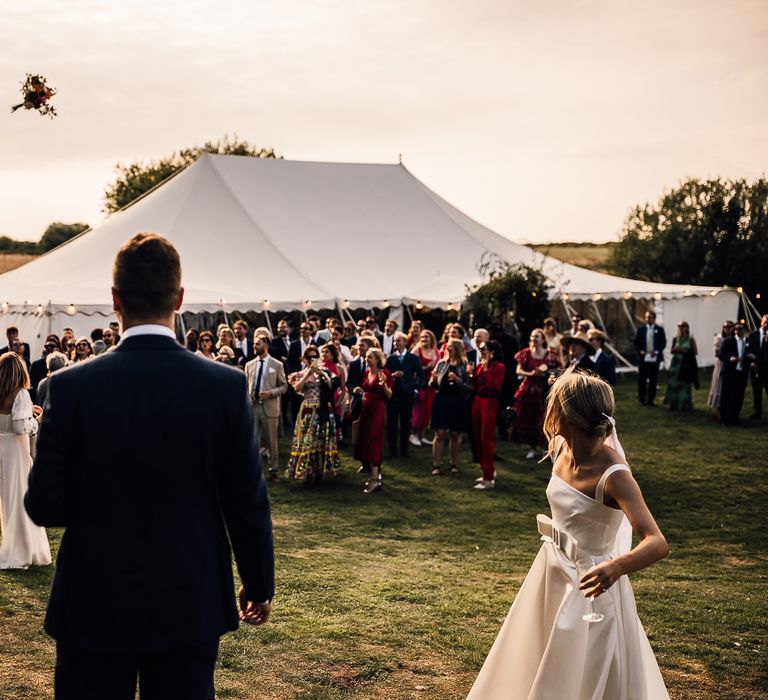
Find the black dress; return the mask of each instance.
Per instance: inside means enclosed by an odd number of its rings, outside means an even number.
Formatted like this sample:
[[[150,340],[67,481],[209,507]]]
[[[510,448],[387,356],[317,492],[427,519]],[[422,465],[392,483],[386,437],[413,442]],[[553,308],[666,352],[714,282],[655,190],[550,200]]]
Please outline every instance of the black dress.
[[[434,369],[429,385],[437,390],[432,408],[431,425],[432,430],[447,430],[453,432],[464,432],[467,428],[467,398],[471,390],[466,363],[455,365],[449,364],[447,360],[441,360]],[[460,382],[450,383],[447,376],[449,372],[453,372],[460,377]]]

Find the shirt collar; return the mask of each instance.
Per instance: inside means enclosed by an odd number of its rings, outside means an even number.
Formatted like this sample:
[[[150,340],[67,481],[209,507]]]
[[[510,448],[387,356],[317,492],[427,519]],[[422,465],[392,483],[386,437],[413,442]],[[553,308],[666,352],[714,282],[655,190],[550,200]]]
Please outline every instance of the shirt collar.
[[[159,335],[169,337],[176,341],[176,335],[171,329],[166,326],[155,324],[143,324],[127,328],[121,335],[121,341],[134,336],[145,335]]]

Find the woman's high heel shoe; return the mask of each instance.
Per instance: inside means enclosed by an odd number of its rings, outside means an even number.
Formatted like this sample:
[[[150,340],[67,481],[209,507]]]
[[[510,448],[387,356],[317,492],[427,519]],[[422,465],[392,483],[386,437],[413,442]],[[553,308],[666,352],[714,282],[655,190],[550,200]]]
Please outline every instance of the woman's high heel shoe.
[[[363,493],[366,494],[371,494],[378,491],[382,491],[382,484],[377,480],[369,480],[366,484]]]

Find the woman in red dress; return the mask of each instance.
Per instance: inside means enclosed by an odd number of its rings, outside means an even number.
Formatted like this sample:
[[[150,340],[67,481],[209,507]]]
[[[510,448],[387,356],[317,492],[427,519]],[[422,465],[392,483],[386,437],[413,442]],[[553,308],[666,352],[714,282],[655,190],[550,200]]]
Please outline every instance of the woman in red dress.
[[[515,356],[517,364],[517,375],[524,377],[515,395],[515,423],[513,433],[513,441],[529,445],[530,449],[525,458],[535,458],[537,448],[544,448],[547,444],[543,431],[543,424],[549,373],[562,367],[557,351],[548,349],[543,330],[538,328],[531,331],[529,346],[519,351]]]
[[[494,439],[498,410],[498,401],[505,375],[505,366],[501,361],[502,351],[499,342],[491,340],[479,343],[480,361],[473,374],[473,383],[475,394],[471,411],[472,425],[475,444],[480,446],[480,459],[482,475],[474,487],[479,490],[487,490],[495,487],[494,453],[495,449]]]
[[[383,447],[386,416],[386,400],[391,397],[393,381],[390,373],[384,366],[386,360],[382,351],[372,347],[366,354],[367,369],[361,387],[363,391],[362,406],[358,426],[358,433],[354,457],[359,460],[364,471],[370,470],[370,477],[363,492],[369,494],[382,489],[379,478]]]
[[[409,442],[415,446],[428,445],[432,443],[425,438],[425,432],[430,422],[432,407],[435,395],[435,389],[425,385],[416,396],[412,412],[412,431]],[[431,330],[423,330],[420,335],[418,344],[413,351],[418,357],[424,371],[425,379],[428,385],[432,372],[440,358],[437,348],[437,338]]]

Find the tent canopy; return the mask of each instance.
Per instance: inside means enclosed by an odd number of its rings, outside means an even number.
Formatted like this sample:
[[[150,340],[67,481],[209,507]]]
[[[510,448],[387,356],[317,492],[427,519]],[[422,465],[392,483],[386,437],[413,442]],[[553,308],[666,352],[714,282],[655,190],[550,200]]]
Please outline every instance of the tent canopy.
[[[567,294],[572,298],[677,298],[718,294],[718,288],[657,284],[606,275],[559,262],[501,236],[473,220],[439,197],[400,165],[319,163],[204,154],[193,164],[132,205],[110,217],[106,222],[18,269],[0,276],[0,304],[5,312],[29,312],[40,307],[52,313],[111,314],[111,264],[120,245],[137,231],[155,231],[169,238],[181,254],[185,292],[184,311],[253,310],[285,310],[332,307],[341,300],[352,306],[372,307],[420,302],[428,306],[459,304],[466,295],[467,286],[483,282],[477,266],[483,255],[494,254],[509,262],[540,267],[556,288],[553,295]]]

